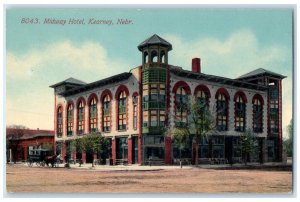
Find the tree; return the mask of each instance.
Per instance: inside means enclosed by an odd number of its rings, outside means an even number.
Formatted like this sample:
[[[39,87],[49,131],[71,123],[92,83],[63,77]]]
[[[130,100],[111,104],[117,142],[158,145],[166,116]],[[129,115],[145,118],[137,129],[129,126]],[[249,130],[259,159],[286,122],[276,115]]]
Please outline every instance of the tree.
[[[249,155],[253,154],[256,150],[257,143],[257,139],[253,132],[252,133],[251,129],[248,129],[241,135],[240,140],[240,146],[244,161],[245,165],[247,165],[247,159],[248,155]]]
[[[290,157],[293,156],[293,120],[291,120],[289,125],[287,126],[288,138],[284,140],[283,145],[287,155],[288,156]]]
[[[107,150],[109,146],[109,142],[108,141],[101,133],[97,132],[93,132],[89,134],[88,134],[81,138],[76,138],[73,143],[77,150],[79,151],[92,152],[93,154],[96,153],[102,153],[102,152]],[[96,159],[93,159],[92,167],[93,166],[94,168],[94,160]]]
[[[195,165],[198,166],[198,158],[199,143],[202,137],[207,137],[214,128],[214,119],[210,111],[207,103],[206,100],[201,99],[197,98],[194,97],[192,100],[185,103],[181,103],[177,104],[177,110],[181,111],[186,111],[188,115],[188,125],[184,126],[179,125],[179,126],[175,124],[175,129],[181,129],[177,131],[177,136],[182,136],[181,139],[184,139],[186,135],[187,136],[192,139],[195,143]]]
[[[182,151],[186,146],[188,144],[189,138],[189,134],[188,130],[185,129],[187,128],[175,128],[172,133],[172,134],[171,138],[173,139],[176,146],[179,150],[180,166],[182,169],[182,160],[181,162],[182,154],[181,156]]]

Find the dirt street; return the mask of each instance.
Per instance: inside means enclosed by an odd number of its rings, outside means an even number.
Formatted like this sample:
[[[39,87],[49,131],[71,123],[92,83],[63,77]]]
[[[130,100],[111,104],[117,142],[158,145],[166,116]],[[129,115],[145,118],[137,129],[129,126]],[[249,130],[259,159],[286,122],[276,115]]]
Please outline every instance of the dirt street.
[[[75,193],[230,193],[290,193],[292,190],[292,171],[275,171],[253,170],[219,170],[198,168],[158,170],[152,171],[106,171],[86,169],[44,168],[33,167],[31,168],[21,165],[16,165],[12,166],[7,166],[6,178],[7,182],[7,192],[52,192]]]

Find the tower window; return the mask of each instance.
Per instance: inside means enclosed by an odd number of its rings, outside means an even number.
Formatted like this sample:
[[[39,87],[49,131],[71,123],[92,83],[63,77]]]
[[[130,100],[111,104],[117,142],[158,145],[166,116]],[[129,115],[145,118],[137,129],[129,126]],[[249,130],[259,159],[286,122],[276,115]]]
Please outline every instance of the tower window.
[[[161,51],[160,54],[160,62],[162,63],[166,63],[166,60],[165,51]]]
[[[151,62],[158,62],[158,55],[156,51],[152,51],[151,54]]]

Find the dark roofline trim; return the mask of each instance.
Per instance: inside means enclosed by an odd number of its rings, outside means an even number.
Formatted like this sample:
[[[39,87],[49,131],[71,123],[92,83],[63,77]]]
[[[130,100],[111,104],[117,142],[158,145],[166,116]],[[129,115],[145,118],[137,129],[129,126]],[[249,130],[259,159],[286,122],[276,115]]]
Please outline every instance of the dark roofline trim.
[[[127,79],[132,75],[132,73],[124,72],[125,73],[118,74],[107,78],[90,83],[73,89],[68,90],[60,94],[60,95],[67,96],[73,95],[79,93],[86,91],[91,90],[95,88],[100,87],[113,83],[126,80]]]
[[[228,78],[211,75],[200,73],[194,73],[191,71],[180,69],[174,69],[170,68],[170,71],[176,75],[182,77],[184,77],[194,79],[200,79],[211,82],[216,83],[234,86],[243,88],[254,89],[263,91],[267,90],[267,87],[260,85],[254,84],[239,80],[235,79],[230,79]]]
[[[70,84],[79,86],[86,85],[86,83],[77,79],[75,79],[71,77],[67,79],[58,83],[54,84],[48,87],[54,88],[61,85],[66,84]],[[80,82],[82,83],[76,83],[68,81],[70,79],[76,80]]]
[[[267,76],[274,79],[283,79],[287,77],[288,76],[279,75],[279,74],[277,75],[265,72],[266,73],[256,74],[258,75],[253,75],[245,77],[239,77],[236,79],[241,80],[248,80],[253,78],[254,79],[255,79],[262,76]]]
[[[237,79],[242,79],[254,77],[261,76],[273,76],[273,77],[282,79],[286,78],[286,76],[273,72],[272,71],[261,68],[257,68],[259,69],[256,69],[252,71],[238,77]]]

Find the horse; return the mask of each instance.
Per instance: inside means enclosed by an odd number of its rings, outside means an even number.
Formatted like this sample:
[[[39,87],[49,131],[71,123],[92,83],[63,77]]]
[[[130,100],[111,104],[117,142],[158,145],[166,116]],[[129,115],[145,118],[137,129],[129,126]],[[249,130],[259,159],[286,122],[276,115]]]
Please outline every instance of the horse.
[[[56,164],[57,156],[59,155],[53,155],[51,156],[46,156],[44,159],[46,165],[49,166],[49,162],[51,165],[51,167],[54,167],[55,162]]]

